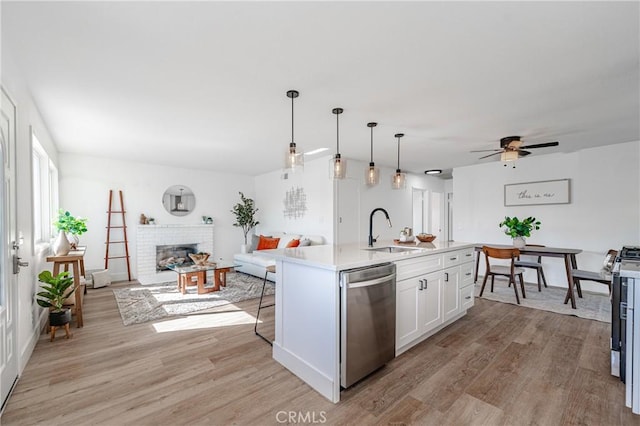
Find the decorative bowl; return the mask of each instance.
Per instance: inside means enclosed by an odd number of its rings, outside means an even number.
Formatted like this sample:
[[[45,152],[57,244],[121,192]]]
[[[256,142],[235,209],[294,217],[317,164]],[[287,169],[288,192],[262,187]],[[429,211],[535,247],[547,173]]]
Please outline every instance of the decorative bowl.
[[[417,234],[416,237],[419,241],[424,242],[432,242],[434,239],[435,241],[436,236],[431,234]]]
[[[210,254],[206,253],[199,253],[195,254],[189,253],[188,255],[192,260],[196,266],[203,266],[206,264]]]

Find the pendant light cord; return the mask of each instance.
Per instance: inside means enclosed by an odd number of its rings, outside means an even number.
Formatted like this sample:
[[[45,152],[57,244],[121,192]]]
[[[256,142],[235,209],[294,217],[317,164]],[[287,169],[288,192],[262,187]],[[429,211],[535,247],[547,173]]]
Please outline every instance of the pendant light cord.
[[[339,156],[339,117],[340,113],[336,114],[336,125],[337,123],[336,132],[337,148],[337,152],[336,152]]]
[[[291,99],[292,105],[292,110],[291,114],[292,120],[291,119],[292,138],[291,142],[292,144],[296,143],[294,141],[294,98],[292,95]]]
[[[371,133],[371,138],[370,155],[370,162],[373,163],[373,127],[374,126],[370,127]]]
[[[398,154],[397,169],[400,170],[399,164],[400,154],[400,137],[398,137]]]

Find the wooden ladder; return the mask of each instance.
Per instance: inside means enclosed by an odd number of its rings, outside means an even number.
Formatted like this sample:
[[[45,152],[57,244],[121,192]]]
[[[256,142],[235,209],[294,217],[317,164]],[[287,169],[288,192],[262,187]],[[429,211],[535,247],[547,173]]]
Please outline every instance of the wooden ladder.
[[[130,258],[128,248],[127,230],[125,216],[126,211],[124,210],[123,194],[122,190],[119,190],[120,208],[119,210],[112,210],[113,200],[113,190],[109,190],[109,201],[107,214],[108,216],[106,242],[105,265],[105,269],[108,269],[109,261],[111,259],[126,259],[128,276],[128,280],[131,281],[130,262]],[[111,244],[124,244],[125,251],[125,255],[111,256],[109,254]],[[111,229],[122,229],[123,240],[111,241]],[[112,225],[112,215],[121,213],[121,225]]]

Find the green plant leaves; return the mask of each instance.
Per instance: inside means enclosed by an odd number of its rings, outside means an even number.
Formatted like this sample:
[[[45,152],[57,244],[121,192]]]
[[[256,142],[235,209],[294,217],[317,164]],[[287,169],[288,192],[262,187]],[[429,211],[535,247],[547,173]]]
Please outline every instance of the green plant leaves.
[[[535,217],[527,217],[521,221],[516,217],[511,217],[505,216],[505,219],[499,223],[499,227],[505,227],[504,233],[514,238],[519,237],[530,237],[532,230],[540,230],[541,221],[537,221]]]
[[[245,245],[247,242],[247,234],[251,229],[259,224],[259,221],[255,221],[255,215],[258,210],[254,205],[254,200],[249,198],[245,197],[243,193],[239,192],[241,198],[241,202],[236,204],[231,211],[236,216],[236,222],[232,225],[243,229],[245,240]]]
[[[85,218],[75,217],[70,214],[70,212],[60,209],[59,211],[57,220],[53,223],[57,230],[77,235],[81,235],[87,231],[86,223],[87,219]]]
[[[68,271],[62,272],[54,276],[49,270],[44,270],[38,276],[38,280],[46,284],[41,286],[41,291],[36,294],[40,297],[36,301],[41,307],[51,307],[57,310],[62,309],[64,301],[68,296],[67,291],[73,284],[75,282]]]

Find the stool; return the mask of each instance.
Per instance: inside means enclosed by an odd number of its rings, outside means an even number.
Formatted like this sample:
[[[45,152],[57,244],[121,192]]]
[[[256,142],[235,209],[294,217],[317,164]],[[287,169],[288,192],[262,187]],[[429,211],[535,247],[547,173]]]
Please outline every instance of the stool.
[[[259,321],[260,309],[275,306],[275,303],[268,304],[263,306],[262,303],[265,289],[267,280],[268,273],[275,273],[276,271],[275,265],[270,265],[272,266],[267,266],[263,283],[263,285],[260,299],[254,329],[255,334],[260,337],[272,346],[272,342],[264,336],[257,331],[257,326]]]

